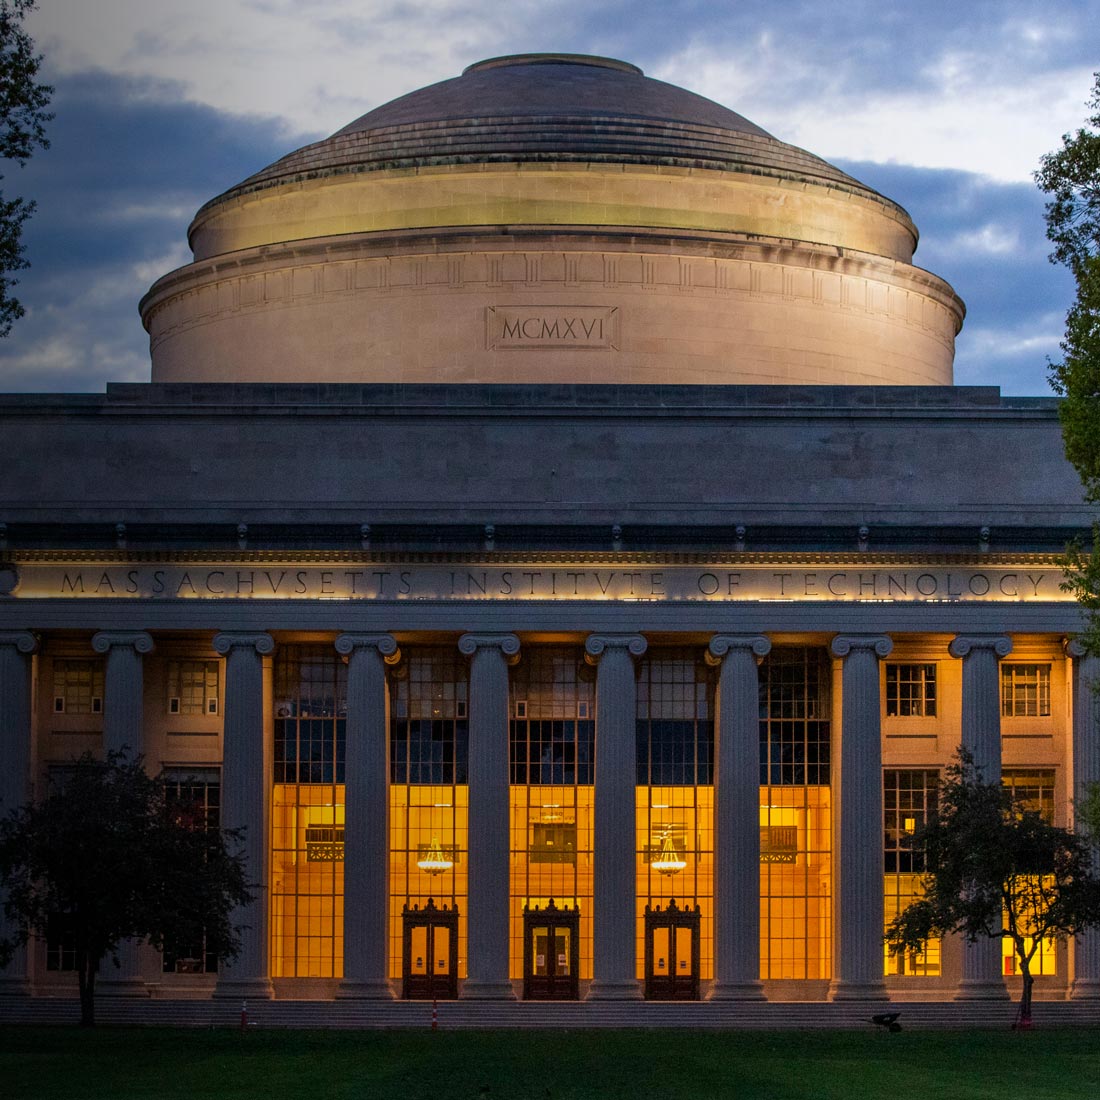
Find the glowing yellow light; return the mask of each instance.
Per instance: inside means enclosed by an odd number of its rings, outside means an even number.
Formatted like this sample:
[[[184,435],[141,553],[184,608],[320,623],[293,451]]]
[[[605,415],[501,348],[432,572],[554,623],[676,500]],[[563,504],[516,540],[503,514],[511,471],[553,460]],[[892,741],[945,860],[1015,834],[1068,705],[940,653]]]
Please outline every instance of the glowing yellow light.
[[[439,875],[453,868],[453,861],[447,858],[437,837],[433,837],[431,844],[426,852],[417,862],[418,868],[430,875]]]
[[[904,831],[908,834],[912,834],[915,832],[916,822],[914,817],[906,817],[904,820]]]
[[[651,861],[651,867],[660,874],[670,876],[678,873],[686,868],[686,861],[681,858],[672,841],[671,836],[666,833],[664,837],[660,851],[657,857]]]

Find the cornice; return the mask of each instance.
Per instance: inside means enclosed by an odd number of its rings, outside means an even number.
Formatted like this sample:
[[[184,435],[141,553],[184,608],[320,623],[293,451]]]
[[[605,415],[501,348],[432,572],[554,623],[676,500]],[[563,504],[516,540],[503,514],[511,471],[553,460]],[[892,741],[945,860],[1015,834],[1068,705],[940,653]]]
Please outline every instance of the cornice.
[[[631,564],[766,566],[772,565],[811,566],[816,565],[859,566],[866,569],[903,566],[1008,567],[1018,566],[1057,567],[1063,555],[1054,553],[1025,553],[925,554],[850,552],[771,552],[587,551],[465,552],[451,551],[406,551],[305,550],[290,552],[283,550],[249,550],[223,554],[211,551],[131,550],[20,550],[7,555],[13,564],[183,564],[287,565],[320,563],[379,564],[449,564],[498,568],[512,564],[560,564],[564,569],[574,564],[597,564],[615,567]]]

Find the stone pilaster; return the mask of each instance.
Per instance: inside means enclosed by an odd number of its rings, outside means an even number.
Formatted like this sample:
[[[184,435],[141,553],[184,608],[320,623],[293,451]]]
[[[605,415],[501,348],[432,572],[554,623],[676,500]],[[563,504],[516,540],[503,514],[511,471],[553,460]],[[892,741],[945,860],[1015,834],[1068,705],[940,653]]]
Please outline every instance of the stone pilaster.
[[[144,694],[143,657],[154,649],[153,640],[147,632],[101,632],[94,635],[91,644],[95,652],[106,656],[104,685],[103,741],[105,753],[128,751],[138,756],[144,752],[143,717]],[[127,996],[148,996],[148,987],[143,974],[145,949],[141,941],[123,941],[117,950],[118,967],[105,963],[96,988],[104,995]]]
[[[950,655],[962,659],[962,746],[971,753],[985,782],[999,782],[1001,778],[1001,747],[999,661],[1012,651],[1012,639],[1002,635],[973,635],[955,637],[949,645]],[[963,973],[956,995],[957,1000],[1002,1000],[1008,997],[1001,970],[1002,946],[998,938],[990,937],[963,943]]]
[[[31,660],[37,648],[36,636],[26,631],[0,632],[0,762],[0,818],[31,800],[32,745]],[[27,945],[17,947],[9,964],[0,970],[0,995],[25,995],[30,993],[30,978]],[[3,891],[0,889],[0,940],[15,931],[5,921],[3,913]]]
[[[1090,783],[1100,782],[1100,658],[1087,654],[1082,643],[1071,639],[1066,645],[1066,653],[1073,661],[1072,798],[1083,798]],[[1090,928],[1073,940],[1073,967],[1070,997],[1075,1000],[1100,1000],[1100,929]]]
[[[398,661],[398,645],[390,634],[340,634],[335,641],[336,652],[348,656],[346,745],[345,752],[344,944],[343,980],[336,995],[343,997],[390,999],[394,995],[388,978],[389,914],[389,742],[388,699],[385,665]]]
[[[884,908],[882,757],[881,738],[881,702],[879,662],[890,654],[894,645],[889,637],[878,635],[837,636],[830,645],[833,656],[843,659],[839,774],[834,780],[834,796],[839,801],[839,832],[835,862],[836,874],[834,978],[830,993],[832,1000],[886,1000],[883,957]]]
[[[759,660],[770,652],[771,644],[767,637],[718,635],[710,640],[707,661],[720,667],[717,700],[714,787],[714,883],[715,979],[709,999],[763,1000],[759,948],[760,837],[759,820]]]
[[[264,657],[274,652],[275,641],[268,633],[230,633],[216,634],[213,644],[216,651],[226,657],[223,768],[222,772],[222,828],[245,830],[242,848],[246,862],[246,874],[254,896],[252,902],[235,910],[230,920],[242,928],[240,950],[236,959],[222,966],[214,996],[229,998],[271,999],[273,993],[269,973],[268,925],[270,764],[271,757],[264,723]]]
[[[648,644],[642,635],[590,635],[586,642],[586,659],[597,667],[594,817],[594,930],[593,979],[588,994],[589,999],[629,999],[643,995],[636,977],[636,799],[636,689],[633,659],[645,653]]]
[[[458,641],[459,652],[471,658],[469,682],[468,925],[467,977],[463,985],[461,997],[476,999],[507,999],[516,996],[509,977],[510,938],[509,915],[510,824],[509,773],[509,724],[508,665],[518,659],[520,640],[513,634],[465,634]]]

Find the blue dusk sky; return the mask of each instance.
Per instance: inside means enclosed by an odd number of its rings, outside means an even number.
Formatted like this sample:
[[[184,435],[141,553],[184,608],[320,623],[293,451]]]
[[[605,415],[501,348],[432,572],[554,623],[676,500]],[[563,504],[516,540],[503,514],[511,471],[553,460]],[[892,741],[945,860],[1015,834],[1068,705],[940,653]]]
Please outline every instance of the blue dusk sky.
[[[1073,284],[1047,260],[1042,197],[1030,179],[1040,156],[1083,122],[1094,70],[1100,66],[1100,0],[950,0],[898,3],[888,0],[510,0],[506,4],[455,0],[42,0],[27,24],[45,57],[44,77],[56,87],[50,148],[26,166],[4,165],[4,194],[23,194],[39,204],[25,235],[31,265],[16,291],[28,312],[0,347],[0,391],[101,391],[107,382],[148,380],[148,350],[136,303],[155,278],[189,261],[185,228],[200,204],[292,149],[327,135],[379,104],[498,54],[545,51],[603,54],[632,61],[650,75],[715,99],[782,139],[821,155],[906,207],[922,232],[915,262],[949,280],[969,307],[955,357],[958,384],[998,384],[1006,394],[1047,394],[1046,359],[1055,358]]]

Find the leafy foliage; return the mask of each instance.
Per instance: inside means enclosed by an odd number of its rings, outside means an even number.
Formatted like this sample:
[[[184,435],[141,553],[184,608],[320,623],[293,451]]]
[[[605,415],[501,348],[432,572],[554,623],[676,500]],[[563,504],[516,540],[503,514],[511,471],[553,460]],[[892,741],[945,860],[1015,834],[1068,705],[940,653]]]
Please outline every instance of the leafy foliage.
[[[236,956],[240,938],[229,917],[233,909],[250,901],[238,831],[204,830],[194,808],[169,801],[162,781],[146,775],[141,758],[113,752],[101,761],[85,753],[45,799],[19,808],[0,821],[0,881],[5,889],[4,913],[17,929],[15,940],[0,942],[0,963],[32,932],[45,936],[51,918],[63,914],[73,927],[83,1024],[94,1023],[94,980],[101,961],[115,959],[122,940],[147,940],[159,949],[166,939],[195,942],[205,936],[222,959]]]
[[[1050,380],[1055,391],[1065,399],[1059,409],[1066,455],[1079,474],[1088,501],[1100,503],[1100,72],[1096,73],[1089,105],[1091,112],[1086,126],[1063,136],[1061,148],[1045,155],[1035,176],[1038,187],[1052,197],[1046,206],[1047,237],[1054,245],[1051,261],[1065,265],[1075,277],[1076,298],[1067,315],[1062,347],[1063,362],[1050,365]],[[1067,574],[1067,588],[1073,591],[1086,609],[1088,627],[1083,638],[1090,652],[1100,655],[1100,538],[1094,527],[1092,547],[1086,554],[1079,546],[1071,547],[1062,565]]]
[[[1033,981],[1030,965],[1043,940],[1060,939],[1100,923],[1100,885],[1089,840],[1050,822],[1018,800],[1000,782],[985,783],[970,754],[960,748],[941,785],[938,809],[914,835],[912,844],[923,852],[925,867],[921,882],[922,895],[894,919],[885,934],[892,951],[919,950],[930,938],[958,932],[971,941],[1008,936],[1012,940],[1023,980],[1022,1019],[1029,1022]]]
[[[45,125],[53,116],[46,111],[53,88],[37,81],[41,57],[35,53],[34,43],[23,27],[23,20],[27,12],[35,7],[35,0],[0,0],[0,157],[24,165],[36,148],[48,148],[49,143],[45,136]],[[22,227],[35,209],[35,204],[20,197],[7,200],[0,191],[0,336],[8,335],[15,320],[23,315],[24,309],[10,291],[17,283],[10,273],[29,267],[22,239]]]

